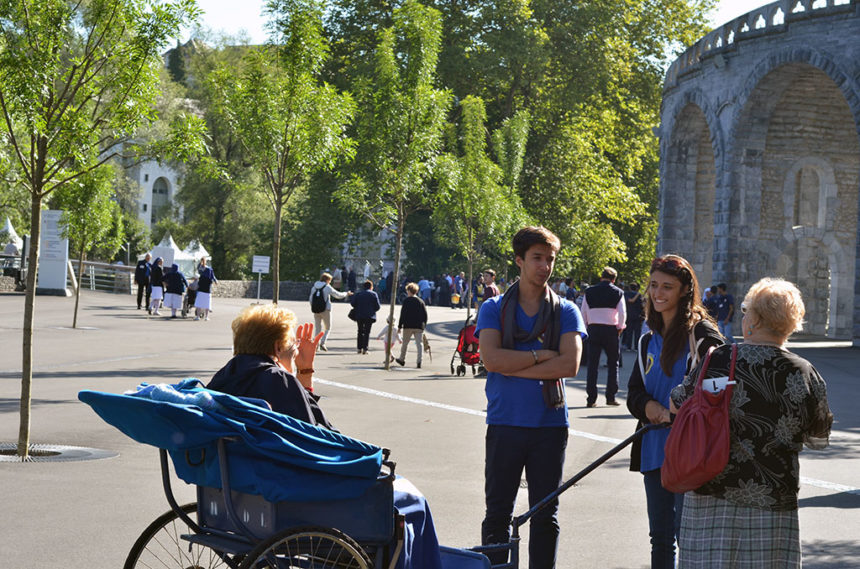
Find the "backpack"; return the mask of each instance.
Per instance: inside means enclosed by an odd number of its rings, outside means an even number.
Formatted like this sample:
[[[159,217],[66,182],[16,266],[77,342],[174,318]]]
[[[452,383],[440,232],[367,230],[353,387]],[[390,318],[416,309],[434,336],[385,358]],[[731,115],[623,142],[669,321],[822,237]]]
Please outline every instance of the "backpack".
[[[320,313],[326,311],[326,300],[323,294],[324,286],[322,287],[315,287],[313,294],[311,298],[311,309],[313,313]]]

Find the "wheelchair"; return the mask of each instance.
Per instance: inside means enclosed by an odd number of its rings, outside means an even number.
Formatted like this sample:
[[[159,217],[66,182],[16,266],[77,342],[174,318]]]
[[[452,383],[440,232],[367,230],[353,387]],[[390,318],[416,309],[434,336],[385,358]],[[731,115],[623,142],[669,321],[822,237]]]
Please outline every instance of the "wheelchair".
[[[329,502],[268,502],[260,496],[230,490],[228,454],[225,448],[230,439],[218,439],[218,456],[225,489],[197,486],[197,502],[179,506],[172,492],[167,450],[159,449],[164,492],[171,509],[151,523],[136,540],[125,561],[124,569],[141,569],[155,567],[174,569],[211,569],[220,568],[243,569],[282,568],[347,569],[393,568],[403,545],[404,525],[403,516],[396,513],[393,502],[394,463],[389,461],[386,450],[385,471],[370,489],[358,498]]]

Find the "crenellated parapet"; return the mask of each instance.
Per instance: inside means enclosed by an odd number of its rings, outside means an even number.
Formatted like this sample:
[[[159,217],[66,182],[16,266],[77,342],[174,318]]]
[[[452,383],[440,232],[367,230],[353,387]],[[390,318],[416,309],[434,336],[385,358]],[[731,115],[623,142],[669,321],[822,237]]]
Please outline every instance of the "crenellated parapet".
[[[764,36],[785,33],[792,23],[822,17],[831,17],[836,14],[856,13],[859,0],[780,0],[753,10],[726,23],[713,30],[683,52],[670,66],[665,77],[664,90],[669,90],[675,87],[682,76],[698,69],[705,58],[716,58],[715,64],[719,67],[723,64],[722,58],[736,49],[740,42],[760,38]]]

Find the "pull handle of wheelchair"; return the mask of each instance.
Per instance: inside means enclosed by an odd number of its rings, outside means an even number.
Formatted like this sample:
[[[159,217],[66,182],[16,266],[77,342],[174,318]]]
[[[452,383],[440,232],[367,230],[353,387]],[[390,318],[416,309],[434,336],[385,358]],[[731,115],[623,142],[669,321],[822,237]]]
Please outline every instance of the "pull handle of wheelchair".
[[[557,499],[559,495],[565,491],[637,439],[641,437],[647,432],[651,430],[661,429],[671,427],[670,423],[663,423],[659,424],[649,424],[642,427],[576,474],[523,514],[514,518],[513,523],[513,528],[514,536],[518,538],[518,528],[551,502]]]

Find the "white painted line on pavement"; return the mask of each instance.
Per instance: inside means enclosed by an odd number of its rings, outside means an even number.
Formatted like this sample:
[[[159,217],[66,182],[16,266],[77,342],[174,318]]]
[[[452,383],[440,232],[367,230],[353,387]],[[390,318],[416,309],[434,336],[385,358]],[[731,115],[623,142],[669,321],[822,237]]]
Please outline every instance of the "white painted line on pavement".
[[[486,412],[400,395],[365,387],[342,383],[335,381],[322,379],[315,377],[314,381],[320,384],[359,392],[384,398],[436,408],[474,416],[485,417]],[[860,488],[830,482],[801,476],[800,482],[807,485],[847,494],[860,495]],[[569,428],[569,433],[574,436],[616,445],[622,442],[622,439],[612,438],[576,430]]]

